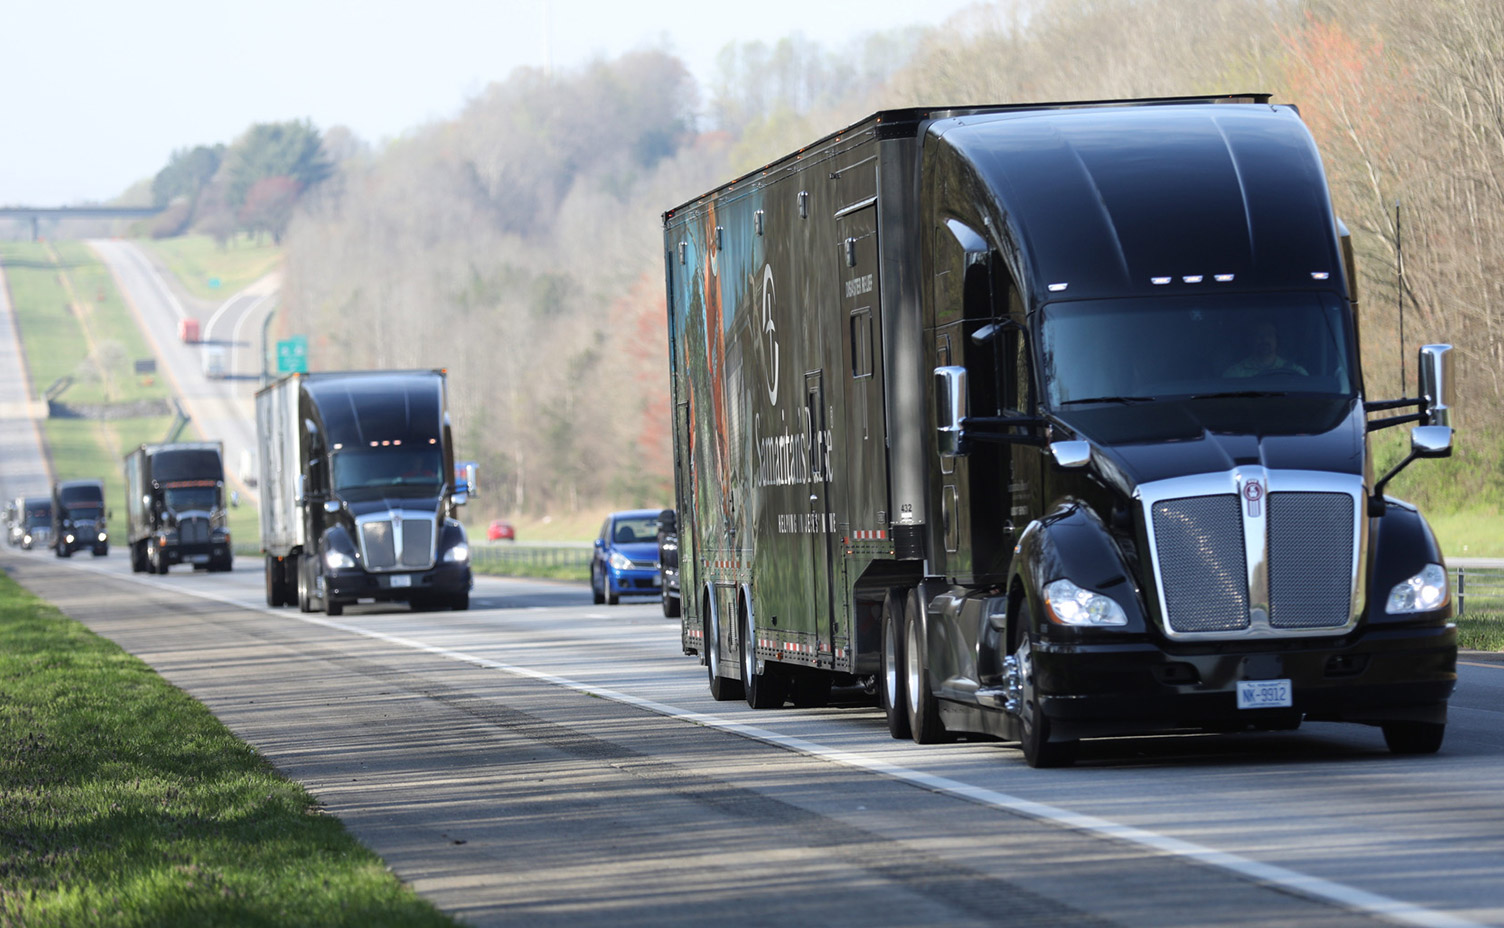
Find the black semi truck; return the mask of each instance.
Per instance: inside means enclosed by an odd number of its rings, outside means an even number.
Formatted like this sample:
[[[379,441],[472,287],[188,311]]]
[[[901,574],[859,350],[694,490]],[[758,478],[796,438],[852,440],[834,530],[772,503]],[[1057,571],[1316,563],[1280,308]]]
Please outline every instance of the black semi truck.
[[[227,572],[233,568],[233,551],[224,484],[222,444],[217,442],[144,443],[123,458],[126,489],[126,528],[133,572],[166,574],[173,564],[190,564],[196,569]]]
[[[442,607],[467,610],[472,582],[467,537],[456,513],[473,488],[473,473],[457,480],[443,370],[297,373],[270,384],[256,394],[261,500],[261,532],[266,561],[266,602],[272,606],[297,604],[304,613],[320,609],[333,617],[358,600],[409,602],[414,609]]]
[[[1071,764],[1081,738],[1162,732],[1285,729],[1316,719],[1376,724],[1395,753],[1437,751],[1455,681],[1456,635],[1442,551],[1416,508],[1386,496],[1367,438],[1374,430],[1411,422],[1411,459],[1450,454],[1448,346],[1421,348],[1419,397],[1372,401],[1360,370],[1352,246],[1332,208],[1319,155],[1295,108],[1258,95],[883,111],[664,214],[683,647],[706,663],[712,695],[767,706],[820,704],[836,683],[874,687],[893,735],[930,743],[964,731],[1020,743],[1030,766]]]
[[[107,511],[102,480],[83,479],[58,482],[53,488],[52,501],[52,547],[57,557],[69,557],[77,551],[88,548],[97,557],[108,555],[109,541],[107,523]]]

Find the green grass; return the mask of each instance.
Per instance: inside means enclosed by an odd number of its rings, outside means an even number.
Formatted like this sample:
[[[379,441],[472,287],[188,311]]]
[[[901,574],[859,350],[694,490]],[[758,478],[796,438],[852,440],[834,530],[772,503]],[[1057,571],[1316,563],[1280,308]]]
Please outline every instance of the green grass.
[[[277,267],[283,258],[283,250],[269,241],[257,242],[253,237],[239,236],[222,248],[209,236],[191,235],[143,243],[161,255],[180,282],[193,296],[206,300],[225,300]]]
[[[134,373],[134,360],[154,357],[105,267],[83,243],[0,242],[0,262],[5,265],[35,393],[40,397],[57,379],[71,375],[75,381],[60,398],[65,402],[92,404],[167,398],[167,387],[153,378],[141,378]],[[95,363],[88,363],[92,339]]]
[[[300,786],[281,777],[253,748],[238,740],[202,706],[158,677],[146,665],[20,589],[7,577],[0,576],[0,924],[33,926],[268,925],[392,926],[456,924],[397,880]]]
[[[1447,558],[1504,557],[1504,515],[1494,509],[1481,508],[1458,512],[1431,512],[1425,513]]]
[[[1469,612],[1455,620],[1458,627],[1459,647],[1467,649],[1486,651],[1504,651],[1504,612]]]
[[[591,579],[589,565],[546,564],[523,562],[506,562],[488,561],[478,554],[472,558],[472,569],[474,573],[496,576],[560,580],[564,581],[587,582]]]

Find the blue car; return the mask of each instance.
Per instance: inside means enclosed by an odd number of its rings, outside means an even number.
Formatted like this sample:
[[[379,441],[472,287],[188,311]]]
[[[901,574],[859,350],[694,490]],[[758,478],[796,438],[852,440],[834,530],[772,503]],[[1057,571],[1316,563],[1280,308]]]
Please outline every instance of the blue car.
[[[661,509],[614,512],[607,517],[595,542],[591,571],[593,602],[615,605],[623,595],[660,596],[658,548],[658,531]]]

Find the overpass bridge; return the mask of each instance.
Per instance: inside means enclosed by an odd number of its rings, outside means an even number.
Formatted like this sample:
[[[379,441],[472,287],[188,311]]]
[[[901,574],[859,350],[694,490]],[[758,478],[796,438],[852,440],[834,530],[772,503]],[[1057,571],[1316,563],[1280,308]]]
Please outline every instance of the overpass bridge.
[[[0,219],[17,219],[30,222],[33,242],[39,238],[39,224],[42,219],[142,219],[154,216],[164,211],[166,207],[127,207],[105,206],[55,207],[18,207],[0,207]]]

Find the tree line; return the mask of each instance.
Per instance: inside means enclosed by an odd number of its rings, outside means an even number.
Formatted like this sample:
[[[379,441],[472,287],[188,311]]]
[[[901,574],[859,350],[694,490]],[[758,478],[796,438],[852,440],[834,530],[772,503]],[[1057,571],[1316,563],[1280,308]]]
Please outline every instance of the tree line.
[[[1457,345],[1465,458],[1448,479],[1473,499],[1500,505],[1498,413],[1504,404],[1504,237],[1504,5],[1494,0],[1307,0],[1016,0],[975,6],[939,27],[867,36],[846,48],[828,49],[800,37],[726,47],[715,79],[702,89],[672,54],[644,50],[562,74],[520,69],[474,98],[455,118],[423,127],[375,152],[347,144],[345,155],[290,163],[321,166],[322,178],[291,173],[299,195],[285,225],[284,324],[309,335],[317,367],[448,367],[460,452],[481,462],[495,506],[543,514],[602,504],[654,505],[670,497],[669,419],[660,214],[663,210],[881,108],[1262,91],[1298,106],[1322,151],[1337,211],[1352,230],[1358,254],[1361,333],[1370,396],[1413,394],[1414,348],[1427,341]],[[230,150],[209,170],[210,156],[187,151],[163,192],[212,210],[249,201],[268,164]]]

